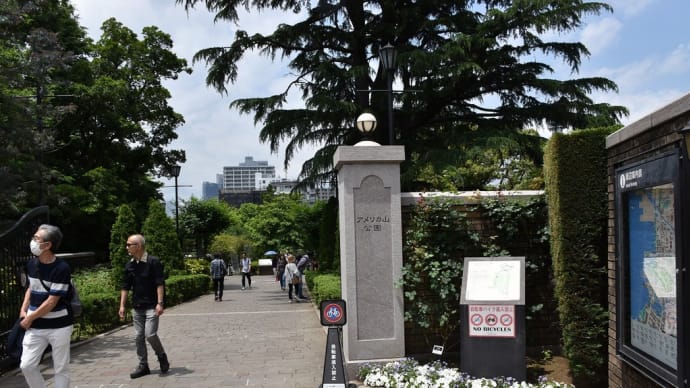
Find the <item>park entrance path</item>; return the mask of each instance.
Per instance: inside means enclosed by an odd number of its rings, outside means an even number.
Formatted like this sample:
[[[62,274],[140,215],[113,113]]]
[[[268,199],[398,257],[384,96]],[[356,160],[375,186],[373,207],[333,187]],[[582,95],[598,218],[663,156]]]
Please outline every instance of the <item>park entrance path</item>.
[[[166,310],[160,321],[159,334],[172,365],[167,375],[160,375],[157,359],[149,347],[149,363],[152,374],[133,380],[128,375],[137,365],[134,340],[134,329],[129,325],[73,347],[71,355],[71,386],[78,388],[153,387],[290,387],[301,388],[318,387],[322,379],[326,341],[326,331],[320,324],[318,308],[309,303],[289,303],[286,291],[282,291],[272,276],[253,276],[252,289],[241,290],[240,276],[226,276],[223,302],[215,302],[212,293]],[[16,370],[0,377],[0,388],[18,388],[27,386],[20,371]],[[47,357],[41,365],[50,387],[53,386],[51,358]],[[112,306],[113,314],[117,314],[117,306]]]

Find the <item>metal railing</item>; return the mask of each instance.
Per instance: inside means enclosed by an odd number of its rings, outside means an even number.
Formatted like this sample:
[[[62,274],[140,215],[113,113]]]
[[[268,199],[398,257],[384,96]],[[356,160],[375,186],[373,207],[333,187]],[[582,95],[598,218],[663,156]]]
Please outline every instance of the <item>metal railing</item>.
[[[49,222],[49,206],[40,206],[27,212],[8,230],[0,234],[0,367],[3,371],[12,362],[7,355],[6,348],[9,331],[18,317],[27,282],[25,267],[27,262],[32,256],[29,249],[29,243],[38,227],[42,224]]]

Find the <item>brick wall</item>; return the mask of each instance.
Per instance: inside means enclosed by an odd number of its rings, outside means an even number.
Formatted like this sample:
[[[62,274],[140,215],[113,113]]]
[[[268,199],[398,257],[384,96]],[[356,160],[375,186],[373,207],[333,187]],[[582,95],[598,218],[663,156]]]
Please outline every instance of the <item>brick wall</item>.
[[[608,139],[608,152],[608,257],[608,290],[609,316],[608,367],[609,371],[608,386],[614,388],[637,388],[658,387],[655,382],[622,360],[617,354],[616,346],[618,338],[617,328],[616,324],[618,319],[616,302],[617,292],[616,285],[617,271],[616,243],[617,245],[615,210],[614,171],[617,167],[645,159],[651,156],[673,150],[678,147],[681,137],[677,132],[678,128],[682,128],[690,119],[690,113],[687,102],[690,101],[690,94],[682,99],[655,113],[650,115],[631,125],[622,129]]]

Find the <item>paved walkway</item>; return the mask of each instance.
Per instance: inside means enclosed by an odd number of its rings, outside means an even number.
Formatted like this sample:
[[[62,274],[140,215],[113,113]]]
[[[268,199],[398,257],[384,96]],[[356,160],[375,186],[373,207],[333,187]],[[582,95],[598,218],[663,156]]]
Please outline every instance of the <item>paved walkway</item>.
[[[128,376],[137,364],[133,328],[129,325],[72,348],[71,365],[72,387],[82,388],[149,387],[288,387],[303,388],[318,387],[322,380],[327,331],[321,326],[317,307],[310,303],[289,303],[286,291],[282,291],[272,276],[253,276],[252,289],[241,290],[241,276],[226,276],[223,302],[215,302],[212,293],[166,310],[160,321],[159,334],[170,360],[171,368],[167,375],[159,375],[159,368],[155,355],[149,348],[149,358],[152,374],[133,380]],[[26,384],[20,371],[13,371],[0,378],[0,388],[25,388]],[[52,360],[46,358],[42,364],[44,376],[48,377],[49,387],[53,387]],[[113,314],[117,314],[117,306],[113,306]]]

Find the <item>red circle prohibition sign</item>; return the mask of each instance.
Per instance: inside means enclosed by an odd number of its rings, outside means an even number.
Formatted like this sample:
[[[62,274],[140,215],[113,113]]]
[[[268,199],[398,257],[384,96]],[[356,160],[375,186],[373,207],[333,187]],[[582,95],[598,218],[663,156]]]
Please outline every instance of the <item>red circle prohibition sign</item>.
[[[323,310],[323,315],[326,321],[332,323],[340,321],[342,318],[344,313],[341,306],[338,304],[333,303],[326,306]]]
[[[483,317],[479,314],[475,314],[471,316],[471,322],[474,326],[478,326],[482,324],[483,322]]]
[[[488,314],[486,317],[486,324],[489,326],[494,326],[497,324],[498,320],[497,316],[494,314]]]
[[[513,321],[513,317],[509,314],[502,314],[500,318],[501,324],[504,326],[509,326],[511,325]]]

